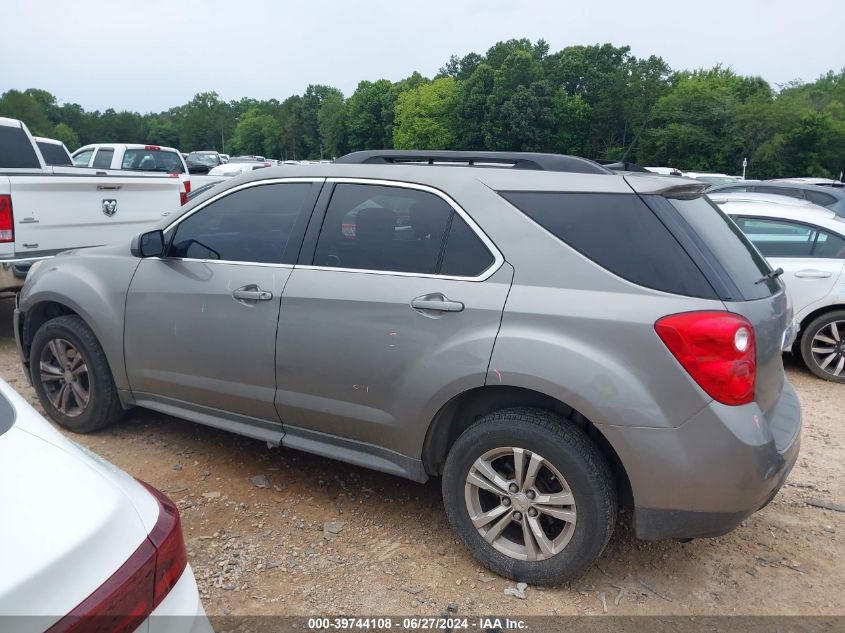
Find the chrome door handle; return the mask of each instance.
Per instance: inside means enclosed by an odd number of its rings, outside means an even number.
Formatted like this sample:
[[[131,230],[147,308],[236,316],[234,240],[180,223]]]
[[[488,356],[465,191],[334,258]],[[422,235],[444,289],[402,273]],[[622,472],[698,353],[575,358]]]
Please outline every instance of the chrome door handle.
[[[830,278],[833,274],[831,272],[813,269],[808,269],[804,270],[798,271],[794,274],[795,277],[802,278],[817,279]]]
[[[460,302],[450,300],[441,294],[433,294],[431,295],[426,295],[416,298],[411,301],[411,307],[417,310],[448,312],[460,312],[464,310],[464,304]]]
[[[233,291],[232,295],[235,300],[243,302],[271,301],[273,297],[273,292],[262,290],[255,284],[248,284]]]

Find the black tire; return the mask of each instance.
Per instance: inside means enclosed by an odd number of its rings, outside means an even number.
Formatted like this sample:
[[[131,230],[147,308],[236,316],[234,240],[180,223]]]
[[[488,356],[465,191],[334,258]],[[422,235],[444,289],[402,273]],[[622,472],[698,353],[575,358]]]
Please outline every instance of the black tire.
[[[840,373],[837,377],[832,371],[828,371],[832,367],[834,371],[838,366],[840,361],[845,358],[845,310],[834,310],[820,315],[808,324],[802,332],[800,342],[800,352],[803,362],[810,372],[820,378],[837,383],[845,383],[845,368],[840,369]],[[841,341],[834,344],[827,344],[837,355],[826,368],[822,368],[812,350],[813,346],[813,340],[817,334],[828,335],[829,340],[833,340],[830,327],[835,322],[839,322],[838,331]],[[825,355],[820,357],[824,359],[830,355]],[[827,327],[828,332],[821,332]]]
[[[444,505],[452,528],[479,562],[501,576],[535,585],[555,585],[578,578],[588,571],[601,554],[608,542],[615,526],[617,511],[617,493],[612,473],[606,460],[595,444],[582,429],[564,418],[547,411],[529,408],[512,408],[498,411],[483,417],[470,427],[456,440],[447,457],[442,480]],[[560,551],[543,560],[520,560],[499,550],[487,542],[473,524],[465,495],[469,489],[466,478],[477,459],[501,447],[516,447],[538,454],[560,472],[572,494],[577,515],[569,540]]]
[[[30,350],[30,374],[34,388],[41,404],[51,419],[61,426],[77,433],[90,433],[101,429],[118,420],[124,414],[106,357],[94,334],[84,321],[77,316],[66,315],[49,320],[40,327],[34,336]],[[41,379],[40,359],[46,347],[56,339],[67,341],[78,351],[87,369],[87,384],[89,396],[87,403],[77,415],[66,415],[53,404]]]

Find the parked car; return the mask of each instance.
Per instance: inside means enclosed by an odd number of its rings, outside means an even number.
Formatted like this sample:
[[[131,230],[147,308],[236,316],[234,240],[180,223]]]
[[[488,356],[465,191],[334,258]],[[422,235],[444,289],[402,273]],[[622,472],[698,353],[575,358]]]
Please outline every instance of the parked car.
[[[66,146],[59,140],[41,137],[33,137],[40,152],[46,164],[52,166],[72,166],[73,164],[71,156]]]
[[[838,215],[845,217],[845,190],[829,187],[800,183],[791,183],[775,181],[746,180],[741,182],[714,186],[707,190],[708,195],[712,196],[716,194],[729,193],[760,193],[787,197],[793,199],[804,200],[829,209]]]
[[[783,270],[782,278],[791,297],[796,318],[800,325],[799,335],[791,349],[795,356],[801,358],[812,373],[822,378],[836,382],[845,383],[845,256],[845,219],[828,209],[805,202],[782,203],[740,193],[717,193],[710,196],[736,223],[774,267]]]
[[[226,163],[217,151],[195,151],[188,154],[185,160],[191,173],[194,174],[207,174],[213,168]]]
[[[671,167],[645,167],[645,169],[651,172],[663,175],[672,176],[683,176],[684,174],[681,170]]]
[[[796,177],[794,178],[782,178],[773,180],[773,182],[795,183],[800,184],[807,184],[819,186],[840,188],[845,187],[845,183],[840,180],[836,180],[827,178],[805,177]]]
[[[187,557],[177,506],[160,491],[134,479],[111,464],[62,436],[4,381],[0,380],[0,477],[5,483],[0,489],[0,505],[6,509],[0,528],[0,612],[6,630],[22,633],[53,631],[104,631],[124,633],[148,629],[148,621],[166,618],[168,632],[211,632]],[[55,356],[50,363],[42,363],[42,371],[53,376],[78,375],[82,359],[72,346],[55,348],[73,367],[65,370]],[[79,382],[72,389],[86,389]],[[148,630],[164,630],[156,625]],[[66,384],[63,394],[72,388]]]
[[[220,157],[224,163],[225,163],[229,162],[230,158],[230,155],[221,153],[220,156]]]
[[[386,151],[352,153],[330,164],[264,168],[230,179],[131,243],[65,254],[31,271],[18,303],[14,328],[22,360],[45,411],[59,424],[76,432],[93,432],[119,420],[126,408],[139,406],[419,481],[441,475],[445,511],[454,530],[480,563],[508,578],[539,584],[559,583],[584,573],[600,555],[614,528],[619,502],[633,511],[633,529],[643,539],[723,535],[774,497],[798,457],[801,406],[783,371],[780,349],[791,341],[793,314],[781,280],[731,221],[703,196],[703,184],[655,175],[617,174],[591,161],[567,155]],[[55,400],[56,384],[39,369],[57,340],[69,342],[83,358],[89,391],[82,399]],[[407,212],[410,228],[396,218]]]
[[[127,240],[146,226],[156,223],[163,215],[177,209],[184,198],[184,187],[178,180],[167,175],[143,175],[132,173],[47,165],[36,142],[22,121],[0,117],[0,291],[19,290],[32,262],[51,257],[62,250],[100,245],[115,241]]]
[[[260,161],[256,159],[245,157],[234,157],[227,163],[216,167],[209,171],[208,175],[211,177],[230,177],[255,170],[270,167],[271,163],[265,160]]]
[[[743,179],[739,176],[735,176],[719,173],[696,172],[690,171],[684,171],[683,176],[701,181],[708,184],[710,186],[721,184],[737,182]]]

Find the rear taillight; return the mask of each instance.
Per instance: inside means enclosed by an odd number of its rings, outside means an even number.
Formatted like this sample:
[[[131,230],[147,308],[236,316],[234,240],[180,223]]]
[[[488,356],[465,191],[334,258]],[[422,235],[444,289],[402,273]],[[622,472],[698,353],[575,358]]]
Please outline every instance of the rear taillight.
[[[188,201],[188,193],[184,191],[180,192],[180,206],[181,206],[185,205]]]
[[[126,562],[102,585],[68,614],[51,627],[47,633],[128,633],[136,630],[160,603],[178,581],[187,565],[187,557],[182,534],[178,510],[171,500],[162,493],[143,482],[139,482],[155,497],[159,505],[159,515],[153,530]]]
[[[13,216],[11,196],[7,194],[0,195],[0,243],[14,242],[14,220]]]
[[[702,389],[717,401],[729,405],[741,405],[753,401],[756,372],[756,352],[753,326],[743,317],[727,312],[704,311],[675,314],[662,318],[655,323],[655,331],[679,362]]]
[[[185,191],[187,194],[191,193],[191,184],[190,180],[183,180]]]

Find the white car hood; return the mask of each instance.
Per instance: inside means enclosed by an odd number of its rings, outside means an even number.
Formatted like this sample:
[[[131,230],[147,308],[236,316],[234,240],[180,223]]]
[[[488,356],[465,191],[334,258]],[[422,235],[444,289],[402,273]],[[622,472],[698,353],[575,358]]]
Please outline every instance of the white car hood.
[[[159,512],[156,500],[127,474],[63,437],[4,382],[0,380],[0,391],[16,411],[16,423],[0,436],[0,516],[0,615],[40,615],[46,618],[24,618],[17,622],[19,630],[40,630],[69,612],[111,576],[141,544],[154,524]]]

